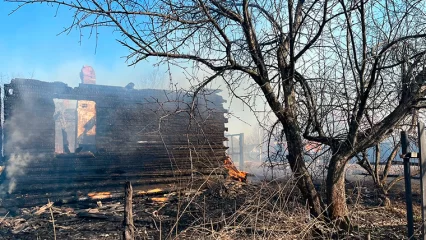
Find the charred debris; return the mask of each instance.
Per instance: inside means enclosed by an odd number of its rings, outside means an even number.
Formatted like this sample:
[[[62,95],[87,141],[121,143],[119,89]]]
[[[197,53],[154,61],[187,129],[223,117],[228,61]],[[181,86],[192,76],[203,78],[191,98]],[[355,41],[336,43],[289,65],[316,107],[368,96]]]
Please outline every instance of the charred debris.
[[[112,195],[120,193],[126,181],[131,181],[136,191],[161,186],[173,186],[177,184],[185,184],[196,179],[201,179],[207,176],[222,175],[226,147],[223,145],[226,120],[224,115],[223,98],[214,91],[207,90],[193,99],[193,95],[186,92],[148,89],[134,90],[134,86],[118,87],[97,85],[92,82],[81,83],[78,87],[73,88],[62,82],[46,82],[29,79],[13,79],[9,84],[4,84],[3,119],[1,128],[3,137],[0,183],[0,208],[22,208],[45,204],[49,200],[56,203],[77,201],[95,196],[97,191]]]

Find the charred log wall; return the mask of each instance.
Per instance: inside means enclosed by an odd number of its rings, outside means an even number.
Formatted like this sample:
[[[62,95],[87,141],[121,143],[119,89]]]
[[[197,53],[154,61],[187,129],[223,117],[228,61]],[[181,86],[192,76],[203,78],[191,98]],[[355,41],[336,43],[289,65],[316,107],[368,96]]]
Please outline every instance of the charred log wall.
[[[4,153],[6,161],[6,168],[22,167],[18,174],[7,170],[2,182],[3,192],[9,192],[2,205],[8,205],[6,199],[22,199],[22,205],[28,206],[51,200],[69,197],[83,196],[92,191],[120,191],[125,181],[131,181],[135,187],[156,184],[172,183],[178,180],[187,180],[195,176],[209,175],[213,172],[219,173],[225,155],[224,138],[225,124],[227,120],[224,116],[223,99],[214,92],[203,94],[193,102],[191,94],[158,90],[139,90],[117,87],[82,84],[74,89],[61,82],[49,83],[35,80],[15,79],[5,86],[4,111]],[[93,157],[74,155],[55,157],[55,122],[53,117],[55,110],[53,98],[95,101],[96,105],[96,150]],[[13,182],[14,187],[11,192],[10,186]],[[8,202],[15,205],[18,201]],[[18,165],[12,161],[21,161]],[[16,159],[24,155],[24,159]]]

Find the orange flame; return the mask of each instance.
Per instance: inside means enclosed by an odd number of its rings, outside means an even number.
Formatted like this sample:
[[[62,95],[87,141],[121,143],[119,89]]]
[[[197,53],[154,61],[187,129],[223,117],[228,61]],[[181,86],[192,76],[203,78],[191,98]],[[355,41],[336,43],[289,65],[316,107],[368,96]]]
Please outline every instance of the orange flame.
[[[102,199],[111,198],[112,196],[111,192],[91,192],[93,193],[89,193],[88,196],[92,199],[96,200],[97,199]]]
[[[247,172],[241,171],[240,171],[237,169],[232,161],[230,156],[227,156],[227,157],[224,162],[224,166],[227,170],[228,168],[228,174],[232,180],[233,179],[242,182],[246,182],[247,180]]]
[[[169,199],[166,197],[152,197],[151,199],[152,201],[162,203],[167,201]]]
[[[156,188],[154,189],[150,189],[146,191],[140,191],[136,193],[139,195],[150,194],[154,193],[158,193],[163,191],[164,190],[160,188]]]

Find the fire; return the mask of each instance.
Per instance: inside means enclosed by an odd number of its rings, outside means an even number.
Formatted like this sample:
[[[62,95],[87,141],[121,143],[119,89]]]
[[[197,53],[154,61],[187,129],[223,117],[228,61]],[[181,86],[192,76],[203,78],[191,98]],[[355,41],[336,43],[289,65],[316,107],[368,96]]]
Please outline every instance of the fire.
[[[167,201],[169,199],[166,197],[154,197],[150,199],[153,200],[151,201],[162,203]]]
[[[228,174],[232,180],[233,179],[242,182],[246,182],[247,180],[247,172],[241,171],[240,171],[237,169],[232,161],[230,156],[227,156],[227,157],[224,162],[224,166],[227,170],[228,168]]]
[[[136,193],[139,195],[150,194],[154,193],[158,193],[163,191],[163,189],[159,188],[154,188],[156,189],[152,189],[145,191],[140,191]]]
[[[89,193],[88,196],[92,199],[96,200],[97,199],[102,199],[111,198],[112,196],[111,192],[91,192],[93,193]]]

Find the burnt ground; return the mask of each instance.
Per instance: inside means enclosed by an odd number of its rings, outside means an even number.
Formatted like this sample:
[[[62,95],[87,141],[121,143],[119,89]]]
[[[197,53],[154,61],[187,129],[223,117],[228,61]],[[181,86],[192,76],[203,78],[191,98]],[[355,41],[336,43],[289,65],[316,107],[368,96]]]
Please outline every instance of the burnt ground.
[[[301,199],[291,180],[284,182],[263,182],[246,184],[230,181],[208,181],[203,183],[201,187],[145,196],[138,196],[133,199],[134,221],[137,239],[143,239],[144,235],[149,239],[312,239],[365,239],[368,233],[372,239],[406,239],[406,224],[404,192],[400,184],[390,192],[390,196],[392,203],[391,207],[381,207],[378,196],[367,181],[349,182],[347,190],[351,221],[354,227],[352,232],[348,233],[337,232],[332,224],[324,224],[310,217],[305,203]],[[55,204],[51,207],[41,206],[29,209],[23,209],[15,216],[0,216],[0,239],[54,239],[55,233],[57,239],[121,239],[122,232],[123,206],[123,199],[113,199],[69,204],[59,206]],[[419,224],[421,220],[419,185],[413,183],[414,210],[417,236],[420,232]],[[319,229],[323,235],[314,237],[312,229]],[[164,196],[168,200],[162,201]]]

